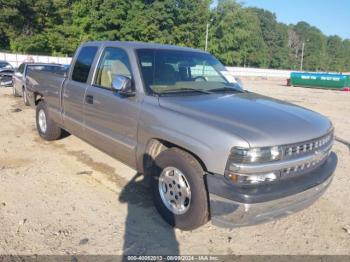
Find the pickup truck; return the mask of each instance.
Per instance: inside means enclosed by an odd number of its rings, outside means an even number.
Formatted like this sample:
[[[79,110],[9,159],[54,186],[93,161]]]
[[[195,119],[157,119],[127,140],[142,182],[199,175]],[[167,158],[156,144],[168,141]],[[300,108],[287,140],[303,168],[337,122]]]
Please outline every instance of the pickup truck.
[[[64,131],[69,132],[149,177],[154,203],[161,216],[172,226],[185,230],[191,230],[199,227],[211,219],[215,225],[229,228],[257,224],[290,214],[309,206],[323,194],[330,184],[337,164],[337,156],[332,150],[334,131],[332,124],[327,118],[317,113],[295,105],[244,90],[217,59],[208,53],[195,49],[174,46],[133,42],[86,42],[79,47],[68,72],[65,76],[36,72],[29,73],[27,87],[30,104],[36,107],[36,124],[39,135],[45,140],[59,139]]]

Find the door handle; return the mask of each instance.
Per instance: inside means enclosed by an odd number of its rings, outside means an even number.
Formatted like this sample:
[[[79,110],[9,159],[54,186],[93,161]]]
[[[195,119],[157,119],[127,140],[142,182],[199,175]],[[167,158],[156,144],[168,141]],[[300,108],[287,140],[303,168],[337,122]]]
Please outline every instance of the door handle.
[[[91,95],[86,95],[86,96],[85,100],[87,104],[93,104],[93,96]]]

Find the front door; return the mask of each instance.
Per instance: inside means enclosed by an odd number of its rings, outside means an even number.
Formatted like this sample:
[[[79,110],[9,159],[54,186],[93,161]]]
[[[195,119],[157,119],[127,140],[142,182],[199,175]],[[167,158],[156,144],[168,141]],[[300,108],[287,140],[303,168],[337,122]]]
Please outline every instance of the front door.
[[[137,164],[135,162],[137,138],[137,129],[139,110],[140,106],[136,97],[124,97],[112,90],[112,80],[117,75],[123,75],[132,79],[132,74],[128,56],[122,48],[106,47],[102,54],[91,86],[88,87],[85,98],[85,132],[87,140],[92,144],[114,157],[120,160],[126,164],[133,167]]]

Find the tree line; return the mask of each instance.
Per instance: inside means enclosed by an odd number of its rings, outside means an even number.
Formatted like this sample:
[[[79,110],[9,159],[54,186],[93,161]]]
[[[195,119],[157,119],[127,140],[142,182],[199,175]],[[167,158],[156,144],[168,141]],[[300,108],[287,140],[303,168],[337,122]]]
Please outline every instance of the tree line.
[[[277,21],[275,14],[263,9],[246,7],[234,0],[219,0],[214,7],[211,0],[28,0],[0,0],[0,49],[26,53],[42,53],[56,55],[72,55],[80,43],[90,40],[110,40],[154,42],[186,46],[204,49],[207,24],[209,23],[208,50],[221,60],[225,65],[269,68],[290,69],[296,70],[300,68],[303,45],[304,45],[304,70],[350,72],[350,39],[343,40],[338,36],[326,36],[319,29],[304,22],[300,22],[294,25],[288,25]]]

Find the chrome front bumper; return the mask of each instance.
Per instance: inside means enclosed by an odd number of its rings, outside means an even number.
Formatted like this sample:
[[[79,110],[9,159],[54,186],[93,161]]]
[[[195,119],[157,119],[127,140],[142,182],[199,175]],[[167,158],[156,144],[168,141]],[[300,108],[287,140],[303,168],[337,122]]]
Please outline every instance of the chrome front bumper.
[[[211,219],[213,224],[220,227],[234,227],[247,226],[267,222],[285,216],[292,214],[309,206],[315,202],[326,190],[332,181],[334,171],[337,164],[337,156],[332,152],[326,162],[316,170],[308,174],[309,178],[304,180],[300,179],[286,186],[282,184],[285,188],[277,194],[269,191],[270,196],[268,200],[264,199],[264,192],[260,195],[255,195],[253,200],[248,194],[237,197],[226,193],[228,188],[223,188],[222,193],[219,190],[221,183],[214,185],[212,179],[207,180],[210,196]],[[285,190],[285,196],[280,195]],[[300,192],[295,192],[296,189]]]
[[[6,81],[0,80],[0,86],[7,87],[12,86],[13,83],[12,80],[8,80]]]

